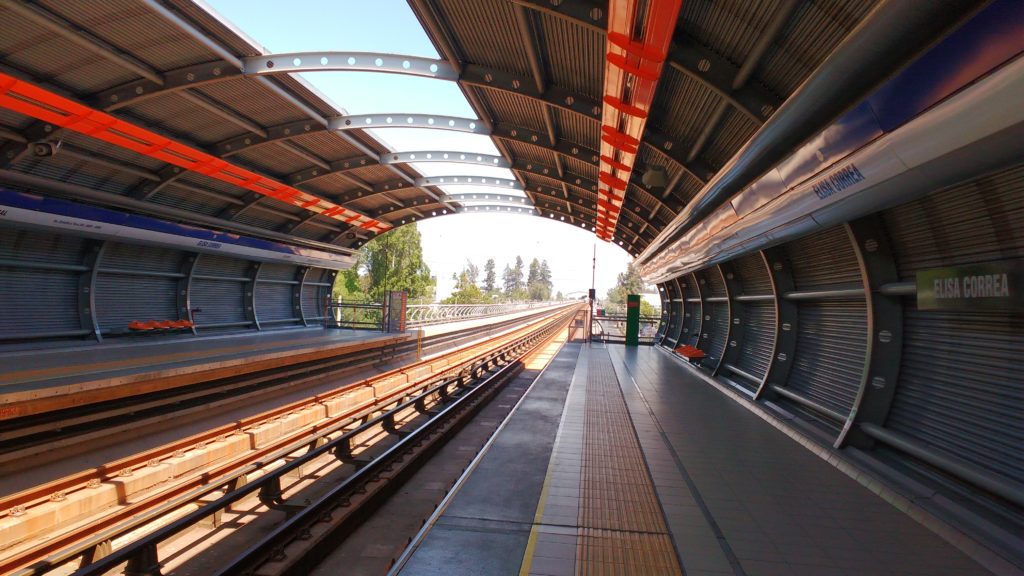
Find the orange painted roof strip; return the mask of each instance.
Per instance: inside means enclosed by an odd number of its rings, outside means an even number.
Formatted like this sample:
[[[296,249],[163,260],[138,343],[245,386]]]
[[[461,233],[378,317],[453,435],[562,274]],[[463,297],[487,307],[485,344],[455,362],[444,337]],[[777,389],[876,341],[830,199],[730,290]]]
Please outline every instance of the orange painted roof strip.
[[[100,111],[93,109],[28,82],[0,72],[0,107],[101,140],[158,160],[289,203],[300,206],[308,210],[349,223],[354,222],[360,228],[381,232],[391,229],[391,225],[333,203],[230,163],[206,153]]]
[[[616,227],[641,140],[681,6],[682,0],[647,0],[641,10],[640,0],[610,0],[608,26],[599,174],[602,186],[598,191],[598,236],[609,241]],[[613,189],[620,190],[623,196],[617,196]]]

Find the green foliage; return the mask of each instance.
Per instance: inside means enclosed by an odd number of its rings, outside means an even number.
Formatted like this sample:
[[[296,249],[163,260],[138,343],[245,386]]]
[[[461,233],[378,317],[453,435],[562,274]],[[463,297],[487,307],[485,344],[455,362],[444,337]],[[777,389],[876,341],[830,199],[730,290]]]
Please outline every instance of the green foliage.
[[[487,260],[484,269],[485,273],[484,286],[484,290],[489,293],[495,292],[496,286],[496,281],[495,262],[493,258]]]
[[[504,292],[509,299],[516,300],[525,293],[524,275],[523,272],[524,265],[521,257],[517,255],[515,266],[506,265],[503,275]]]
[[[643,281],[638,272],[634,269],[633,264],[629,263],[625,272],[618,275],[616,285],[606,293],[605,307],[609,314],[624,314],[626,310],[626,297],[630,294],[641,294],[643,287]],[[659,314],[658,310],[643,298],[640,299],[640,316],[655,316]]]
[[[476,282],[479,271],[478,267],[471,262],[467,260],[467,264],[459,274],[453,274],[456,283],[452,295],[440,302],[444,304],[470,304],[487,303],[492,301],[491,296],[480,289]]]
[[[371,240],[360,250],[356,266],[339,275],[334,288],[334,294],[348,300],[359,300],[382,301],[386,291],[406,290],[410,302],[433,302],[436,279],[431,276],[429,268],[423,260],[420,234],[414,223],[396,228]]]
[[[527,283],[527,291],[530,300],[538,301],[549,300],[551,296],[551,292],[553,287],[551,279],[551,272],[545,260],[543,263],[534,258],[529,265],[529,273]]]

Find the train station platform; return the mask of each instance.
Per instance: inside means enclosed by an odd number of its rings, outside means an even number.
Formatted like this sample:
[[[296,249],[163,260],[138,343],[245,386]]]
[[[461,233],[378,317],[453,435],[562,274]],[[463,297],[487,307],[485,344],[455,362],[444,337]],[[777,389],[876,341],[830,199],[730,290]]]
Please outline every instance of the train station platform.
[[[469,339],[491,335],[507,328],[519,319],[543,312],[548,308],[537,308],[500,315],[424,326],[401,333],[387,334],[372,330],[328,329],[321,327],[293,328],[198,337],[194,336],[141,335],[110,342],[0,352],[0,421],[179,387],[222,378],[346,355],[355,356],[382,353],[374,362],[382,362],[413,353],[427,353]]]
[[[990,574],[984,567],[849,475],[704,380],[699,373],[662,349],[596,345],[564,347],[424,528],[419,539],[392,572],[407,576],[470,574],[514,575],[627,574],[746,576],[783,575],[960,576]]]
[[[0,420],[14,418],[137,394],[159,391],[222,377],[239,375],[285,364],[291,364],[381,347],[414,339],[415,333],[391,334],[361,330],[327,330],[317,327],[197,338],[189,337],[166,338],[143,336],[121,343],[11,352],[0,354],[5,370],[0,377]]]

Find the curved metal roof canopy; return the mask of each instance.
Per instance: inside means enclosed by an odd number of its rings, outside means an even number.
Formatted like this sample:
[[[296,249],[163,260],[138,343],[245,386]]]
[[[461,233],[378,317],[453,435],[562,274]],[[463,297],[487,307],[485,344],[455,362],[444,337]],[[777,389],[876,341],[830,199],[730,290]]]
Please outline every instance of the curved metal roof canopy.
[[[744,3],[683,2],[663,52],[645,50],[636,37],[612,39],[626,54],[623,66],[609,64],[609,4],[587,0],[409,0],[442,58],[343,52],[266,54],[230,26],[189,0],[133,0],[130,7],[73,0],[46,6],[21,0],[0,0],[5,33],[0,40],[5,75],[215,158],[218,166],[234,166],[252,176],[231,182],[176,165],[168,158],[129,150],[9,108],[0,112],[0,176],[12,182],[19,175],[96,189],[91,201],[114,205],[117,195],[142,202],[150,213],[232,229],[242,227],[301,242],[331,243],[344,253],[390,225],[459,212],[470,200],[441,190],[440,176],[425,177],[413,170],[413,163],[442,161],[510,168],[529,203],[551,218],[600,231],[633,255],[648,259],[834,117],[980,4],[967,1],[928,6],[841,0],[824,5],[806,0],[760,0]],[[392,72],[457,83],[479,118],[388,112],[347,117],[292,73],[321,70]],[[445,151],[392,151],[365,132],[366,127],[413,126],[449,129],[490,136],[501,156]],[[650,102],[639,115],[620,95],[605,94],[608,66],[645,78],[634,57],[664,59]],[[609,110],[646,121],[625,158],[608,154],[608,130],[628,129],[629,122],[601,130]],[[298,193],[275,197],[252,191],[259,182],[275,182]],[[39,141],[62,142],[58,154],[35,156],[28,145]],[[117,17],[131,8],[132,19]],[[359,228],[374,219],[381,225]]]

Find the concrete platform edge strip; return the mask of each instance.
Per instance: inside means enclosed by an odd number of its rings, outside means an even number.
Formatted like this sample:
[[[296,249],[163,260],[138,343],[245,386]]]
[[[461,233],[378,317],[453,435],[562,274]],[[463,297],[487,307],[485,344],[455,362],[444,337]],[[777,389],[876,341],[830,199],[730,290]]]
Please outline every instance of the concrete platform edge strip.
[[[1020,576],[1020,569],[966,534],[889,486],[887,482],[849,460],[843,455],[817,442],[811,437],[736,391],[712,378],[672,352],[657,346],[658,351],[666,355],[692,374],[698,377],[797,442],[811,452],[866,488],[977,562],[997,576]]]
[[[472,460],[443,499],[388,572],[386,576],[398,576],[437,522],[460,491],[465,483],[487,454],[498,437],[518,411],[536,385],[553,363],[554,358],[564,350],[565,344],[564,342],[552,359],[535,377],[533,381],[495,430],[491,437]]]
[[[539,529],[543,522],[544,513],[549,494],[549,489],[559,451],[569,406],[580,380],[586,378],[587,370],[585,362],[589,353],[588,344],[583,344],[576,359],[572,379],[568,388],[552,449],[547,465],[545,477],[539,497],[527,545],[523,557],[519,572],[519,576],[529,576],[539,536]],[[582,364],[583,370],[579,371]]]

